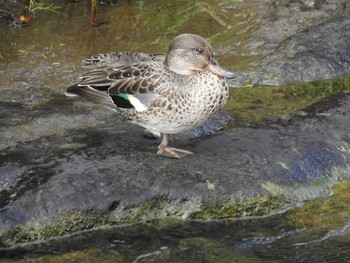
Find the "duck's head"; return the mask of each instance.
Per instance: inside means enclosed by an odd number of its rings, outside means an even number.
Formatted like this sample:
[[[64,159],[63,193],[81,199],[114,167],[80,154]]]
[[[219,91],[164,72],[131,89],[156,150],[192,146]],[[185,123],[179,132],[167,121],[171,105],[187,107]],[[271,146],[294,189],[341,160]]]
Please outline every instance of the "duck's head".
[[[208,69],[213,73],[220,76],[227,78],[235,78],[234,73],[227,70],[221,67],[218,63],[213,57],[213,53],[212,48],[208,41],[201,37],[197,35],[193,34],[181,34],[174,39],[170,45],[167,53],[165,59],[164,64],[169,67],[169,69],[179,74],[186,75],[192,74],[197,71]]]

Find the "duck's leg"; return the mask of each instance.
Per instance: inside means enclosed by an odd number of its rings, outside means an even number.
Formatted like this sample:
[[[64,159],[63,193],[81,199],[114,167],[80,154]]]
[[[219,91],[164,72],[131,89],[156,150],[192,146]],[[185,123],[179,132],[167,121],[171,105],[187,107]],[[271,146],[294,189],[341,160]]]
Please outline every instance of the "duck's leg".
[[[192,152],[180,149],[168,147],[168,143],[167,134],[163,134],[162,140],[159,146],[158,145],[158,150],[157,155],[161,155],[167,157],[175,158],[179,159],[187,155],[193,154]]]

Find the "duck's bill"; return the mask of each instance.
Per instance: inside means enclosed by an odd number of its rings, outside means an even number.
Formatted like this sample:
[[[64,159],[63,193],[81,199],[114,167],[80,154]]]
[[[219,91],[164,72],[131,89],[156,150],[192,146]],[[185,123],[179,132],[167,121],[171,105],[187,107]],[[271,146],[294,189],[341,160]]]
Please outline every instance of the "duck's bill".
[[[234,79],[236,77],[234,73],[225,69],[219,65],[217,61],[215,59],[211,59],[211,63],[208,65],[208,69],[215,74],[225,78]]]

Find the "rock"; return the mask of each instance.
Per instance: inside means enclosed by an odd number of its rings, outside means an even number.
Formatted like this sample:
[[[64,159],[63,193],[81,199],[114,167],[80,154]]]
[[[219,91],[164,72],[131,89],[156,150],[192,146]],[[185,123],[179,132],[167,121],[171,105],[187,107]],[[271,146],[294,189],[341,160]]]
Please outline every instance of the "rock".
[[[350,58],[348,50],[350,50],[350,22],[349,3],[345,0],[307,1],[296,2],[296,1],[288,0],[284,1],[260,1],[256,4],[258,17],[254,21],[258,24],[258,28],[244,46],[248,49],[246,55],[262,56],[262,59],[257,58],[250,64],[251,68],[243,71],[239,70],[238,78],[231,84],[235,86],[246,85],[278,85],[296,82],[335,78],[350,73]],[[233,45],[222,49],[226,52],[230,49],[233,54],[243,48]]]
[[[1,197],[0,230],[2,234],[15,227],[40,231],[46,226],[61,222],[67,213],[75,212],[92,214],[101,213],[109,219],[102,222],[133,222],[144,219],[171,217],[204,219],[236,216],[259,215],[276,212],[280,209],[295,205],[302,201],[328,194],[331,186],[338,180],[350,177],[349,165],[350,119],[348,113],[350,109],[350,94],[339,93],[303,110],[303,114],[296,114],[288,118],[280,118],[214,135],[190,140],[184,139],[173,141],[172,145],[193,150],[195,154],[181,160],[166,159],[155,155],[157,142],[142,138],[142,129],[135,129],[135,125],[121,130],[113,128],[118,122],[111,124],[101,124],[93,128],[75,129],[61,136],[48,136],[28,141],[6,149],[1,152],[3,177],[1,177]],[[99,223],[89,222],[94,226]],[[242,207],[238,211],[236,205]]]
[[[305,32],[299,32],[283,42],[275,54],[265,59],[262,63],[262,69],[259,75],[259,80],[254,84],[263,85],[281,85],[279,84],[335,78],[344,75],[349,74],[350,68],[350,55],[348,51],[350,48],[350,15],[329,20],[318,25],[310,28]]]
[[[2,76],[0,123],[0,246],[7,246],[61,235],[108,224],[130,223],[144,220],[173,217],[178,218],[209,219],[266,215],[290,208],[306,200],[329,194],[330,188],[337,180],[349,178],[349,118],[350,94],[337,94],[302,110],[261,123],[243,126],[216,132],[230,120],[223,115],[194,131],[171,138],[171,145],[194,151],[194,155],[178,161],[155,156],[158,141],[145,139],[141,128],[124,123],[113,113],[82,101],[69,100],[62,93],[84,70],[78,66],[80,59],[101,52],[119,51],[130,46],[136,38],[136,44],[127,49],[162,52],[177,30],[193,27],[193,17],[208,27],[208,34],[224,66],[233,67],[237,64],[237,80],[231,86],[254,85],[270,85],[335,77],[350,73],[349,64],[350,37],[349,32],[349,4],[347,0],[298,1],[286,0],[260,0],[253,3],[249,1],[229,1],[212,11],[209,4],[183,7],[184,17],[176,28],[165,11],[156,25],[157,30],[145,31],[148,25],[133,24],[136,33],[132,36],[123,30],[119,20],[103,22],[93,36],[89,30],[82,30],[81,6],[67,5],[61,11],[69,14],[63,20],[61,14],[42,13],[36,18],[36,30],[8,29],[2,31],[0,72]],[[141,10],[135,9],[136,21],[148,23],[152,7],[144,5]],[[100,8],[101,17],[117,17],[119,5],[115,5],[116,9]],[[160,37],[159,32],[167,32],[171,28],[171,34]],[[82,33],[83,43],[75,38]],[[310,93],[306,101],[315,99]],[[167,10],[168,6],[160,6],[160,10]],[[281,96],[285,95],[282,88],[278,91]]]

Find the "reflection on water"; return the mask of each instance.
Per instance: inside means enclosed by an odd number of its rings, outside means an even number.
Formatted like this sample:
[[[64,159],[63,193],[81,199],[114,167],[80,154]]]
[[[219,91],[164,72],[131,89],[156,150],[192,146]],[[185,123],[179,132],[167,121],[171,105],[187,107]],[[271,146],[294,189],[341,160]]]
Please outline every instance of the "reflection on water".
[[[1,102],[23,104],[31,109],[45,108],[48,115],[67,104],[62,94],[81,72],[80,62],[82,58],[104,52],[131,50],[153,53],[165,52],[168,44],[174,36],[184,32],[197,33],[208,39],[219,52],[218,59],[224,67],[231,69],[247,67],[256,56],[245,52],[244,40],[249,38],[256,26],[252,19],[256,14],[240,1],[161,1],[118,1],[112,6],[100,6],[98,10],[98,27],[91,27],[84,16],[85,9],[82,5],[68,1],[62,3],[61,14],[43,12],[35,15],[33,25],[25,28],[10,28],[0,23],[0,44]],[[65,262],[80,261],[101,262],[319,262],[350,262],[350,234],[349,227],[350,209],[349,182],[336,189],[333,197],[321,199],[287,213],[266,218],[204,222],[198,221],[159,221],[97,230],[12,249],[0,249],[0,256],[7,260],[29,257],[33,262]],[[295,84],[278,87],[257,87],[231,90],[230,99],[225,109],[235,115],[233,126],[255,122],[295,111],[338,91],[350,91],[350,75],[337,80]],[[28,116],[18,116],[13,124],[23,128],[39,118],[36,111],[28,111]],[[224,48],[239,42],[243,44],[236,46],[237,54],[225,54]]]

